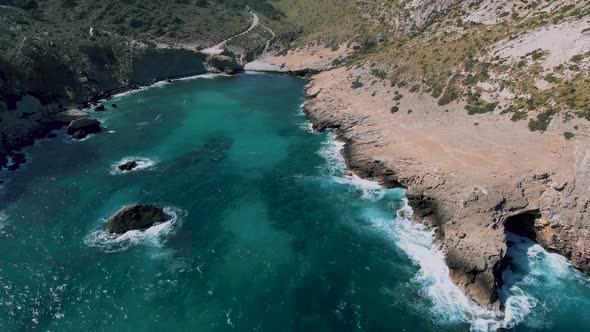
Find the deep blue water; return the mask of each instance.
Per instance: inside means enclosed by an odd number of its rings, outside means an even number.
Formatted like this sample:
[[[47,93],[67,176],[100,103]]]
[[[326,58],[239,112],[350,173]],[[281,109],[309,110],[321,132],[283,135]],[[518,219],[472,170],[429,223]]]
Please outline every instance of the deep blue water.
[[[503,325],[519,331],[566,331],[589,329],[590,320],[590,292],[586,278],[574,271],[563,257],[547,253],[534,244],[516,240],[515,259],[507,277],[510,281],[504,294],[510,309],[505,320],[492,318],[493,314],[470,303],[450,281],[442,253],[432,244],[433,232],[407,219],[411,214],[402,189],[383,190],[376,184],[347,175],[334,134],[312,132],[299,107],[304,100],[302,80],[286,76],[242,75],[235,77],[200,78],[171,83],[116,97],[118,107],[99,114],[107,130],[78,143],[64,137],[41,142],[27,150],[31,162],[17,172],[0,174],[7,182],[0,192],[0,331],[9,331],[281,331],[447,331],[492,330]],[[169,221],[142,232],[131,232],[113,240],[102,231],[105,219],[129,203],[152,203],[166,207]],[[140,158],[142,168],[125,174],[115,171],[118,162]]]

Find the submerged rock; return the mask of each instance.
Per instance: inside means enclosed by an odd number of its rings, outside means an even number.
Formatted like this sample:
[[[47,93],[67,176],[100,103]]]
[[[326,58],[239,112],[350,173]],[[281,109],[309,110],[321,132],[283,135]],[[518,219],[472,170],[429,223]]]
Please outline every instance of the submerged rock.
[[[213,137],[207,140],[204,144],[199,151],[201,155],[206,156],[213,161],[220,161],[226,158],[231,147],[233,143],[232,139],[228,137],[221,136],[219,137]]]
[[[142,230],[150,227],[155,224],[165,220],[165,215],[163,209],[155,206],[142,204],[143,205],[133,205],[124,207],[108,220],[105,226],[106,231],[111,234],[122,234],[131,230]]]
[[[118,166],[118,169],[122,171],[130,171],[137,167],[138,165],[137,161],[133,160],[125,163]]]
[[[72,137],[77,139],[81,139],[85,137],[89,134],[96,133],[101,131],[100,122],[99,120],[92,118],[81,118],[76,120],[71,121],[67,129],[67,134],[71,135]]]

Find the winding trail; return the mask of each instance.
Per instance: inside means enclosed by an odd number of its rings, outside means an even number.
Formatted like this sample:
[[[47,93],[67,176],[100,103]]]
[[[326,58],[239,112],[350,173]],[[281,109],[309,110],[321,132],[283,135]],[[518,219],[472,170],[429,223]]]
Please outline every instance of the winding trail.
[[[261,28],[262,27],[270,33],[272,34],[272,37],[267,40],[265,47],[262,53],[263,54],[267,53],[267,51],[270,46],[270,44],[272,41],[276,36],[275,32],[271,29],[267,27],[266,26],[261,24]]]
[[[250,11],[250,12],[252,16],[252,23],[250,27],[246,30],[240,33],[230,37],[224,40],[218,44],[203,50],[200,52],[211,55],[219,54],[223,52],[223,47],[226,43],[235,38],[244,35],[248,33],[256,27],[259,23],[259,18],[254,12]]]

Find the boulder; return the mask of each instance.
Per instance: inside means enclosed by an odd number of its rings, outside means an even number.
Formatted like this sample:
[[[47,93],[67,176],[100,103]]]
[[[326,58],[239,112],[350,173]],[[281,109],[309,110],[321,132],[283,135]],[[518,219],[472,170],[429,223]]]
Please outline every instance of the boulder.
[[[118,166],[118,169],[122,171],[130,171],[137,167],[138,165],[139,164],[135,161],[131,161],[127,162]]]
[[[105,230],[110,234],[122,234],[131,230],[141,230],[149,228],[156,223],[163,222],[165,219],[165,215],[162,208],[151,205],[141,204],[143,205],[133,205],[124,207],[108,220],[105,226]]]
[[[211,55],[207,61],[208,65],[221,72],[229,74],[233,74],[238,72],[243,71],[243,66],[239,64],[235,58],[227,55]]]
[[[98,105],[94,110],[94,111],[99,112],[105,111],[105,106],[102,104]]]
[[[79,139],[85,137],[89,134],[96,133],[101,131],[100,122],[99,120],[92,118],[87,117],[71,121],[67,129],[67,134],[72,135],[72,137]]]

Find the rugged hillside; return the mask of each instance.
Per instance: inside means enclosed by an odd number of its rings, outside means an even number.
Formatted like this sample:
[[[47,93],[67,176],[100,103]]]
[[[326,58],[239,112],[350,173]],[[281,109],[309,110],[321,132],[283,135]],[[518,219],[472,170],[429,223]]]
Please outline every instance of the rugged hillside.
[[[162,0],[134,1],[45,0],[1,0],[0,5],[0,106],[0,166],[5,164],[7,154],[36,137],[45,135],[52,127],[52,115],[60,111],[61,107],[84,102],[112,89],[164,79],[205,73],[205,55],[195,51],[215,44],[248,29],[252,22],[251,8],[268,20],[280,19],[279,11],[264,0],[207,0],[167,1]],[[253,57],[264,50],[272,35],[258,26],[254,31],[237,38],[226,46],[234,52]]]

